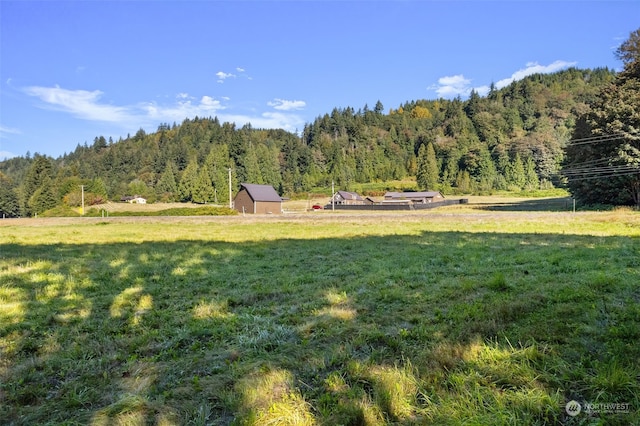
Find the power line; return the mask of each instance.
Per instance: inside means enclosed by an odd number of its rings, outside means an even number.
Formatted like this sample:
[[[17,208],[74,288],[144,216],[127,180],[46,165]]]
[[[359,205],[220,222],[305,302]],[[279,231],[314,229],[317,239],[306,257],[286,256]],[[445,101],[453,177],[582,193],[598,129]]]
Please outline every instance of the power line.
[[[559,172],[563,175],[570,181],[574,181],[594,179],[604,179],[621,176],[627,176],[640,174],[640,167],[628,164],[615,164],[617,158],[611,157],[593,159],[577,163],[568,164]],[[624,133],[620,132],[611,134],[599,135],[575,139],[568,141],[567,148],[584,145],[603,143],[624,140],[629,136]]]
[[[640,169],[636,167],[632,166],[608,166],[595,169],[578,169],[563,171],[563,174],[568,177],[572,175],[587,175],[591,174],[595,175],[602,174],[608,174],[614,172],[625,172],[629,171],[632,172],[634,171],[640,173]]]
[[[584,161],[585,162],[566,164],[565,168],[563,169],[583,168],[581,167],[593,166],[603,164],[609,165],[613,158],[601,158],[599,159]]]
[[[636,174],[640,176],[640,169],[630,170],[625,172],[621,171],[622,172],[616,172],[608,174],[577,177],[568,177],[569,181],[576,181],[596,179],[603,179],[616,177],[627,176]]]
[[[572,146],[570,147],[590,144],[619,140],[627,136],[623,133],[618,133],[616,134],[606,135],[575,139],[568,141],[567,147]]]

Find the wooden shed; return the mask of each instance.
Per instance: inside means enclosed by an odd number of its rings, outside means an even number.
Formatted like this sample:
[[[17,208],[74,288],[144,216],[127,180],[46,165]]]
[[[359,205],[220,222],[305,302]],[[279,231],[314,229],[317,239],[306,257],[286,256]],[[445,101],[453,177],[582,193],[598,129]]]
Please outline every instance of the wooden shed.
[[[234,209],[242,213],[263,214],[278,214],[282,213],[282,199],[271,185],[242,183],[239,191],[235,197],[234,202]]]

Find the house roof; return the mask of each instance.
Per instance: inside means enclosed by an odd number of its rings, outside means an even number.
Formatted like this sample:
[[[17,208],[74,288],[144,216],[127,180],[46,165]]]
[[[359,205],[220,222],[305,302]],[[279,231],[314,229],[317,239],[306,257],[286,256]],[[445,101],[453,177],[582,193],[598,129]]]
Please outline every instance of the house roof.
[[[362,197],[358,194],[354,192],[340,191],[338,191],[338,194],[345,200],[352,200],[363,201]]]
[[[253,201],[274,202],[281,202],[282,198],[278,194],[274,188],[270,185],[269,185],[242,183],[241,185],[241,189],[245,189]]]
[[[410,199],[417,198],[426,198],[443,197],[441,193],[437,191],[424,191],[422,192],[388,192],[385,194],[385,198],[391,198],[395,199],[400,198]]]

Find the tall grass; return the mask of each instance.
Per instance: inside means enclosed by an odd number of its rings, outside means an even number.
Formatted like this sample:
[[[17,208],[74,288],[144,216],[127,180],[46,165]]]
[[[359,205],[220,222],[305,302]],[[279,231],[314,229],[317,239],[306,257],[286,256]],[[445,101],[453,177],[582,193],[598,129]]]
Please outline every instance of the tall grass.
[[[305,217],[238,217],[167,220],[79,219],[57,222],[38,221],[0,224],[0,424],[149,424],[278,425],[477,424],[580,424],[596,421],[612,424],[631,424],[639,417],[640,301],[640,217],[632,211],[575,214],[468,213],[405,215],[313,215]],[[585,413],[570,418],[563,407],[570,399],[585,403],[630,403],[631,411],[620,413]]]

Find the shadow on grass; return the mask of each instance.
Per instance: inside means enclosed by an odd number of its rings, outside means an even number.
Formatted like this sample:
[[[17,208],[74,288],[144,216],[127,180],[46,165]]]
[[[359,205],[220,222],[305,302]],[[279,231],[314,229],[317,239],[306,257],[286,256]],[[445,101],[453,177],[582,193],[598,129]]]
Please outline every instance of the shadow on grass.
[[[478,206],[482,209],[492,211],[550,211],[554,212],[565,211],[573,211],[573,199],[570,197],[559,197],[557,198],[550,198],[530,199],[523,201],[506,201],[502,203],[492,203],[484,205],[480,204],[473,204]]]
[[[343,239],[287,240],[234,243],[210,241],[145,242],[138,244],[32,245],[4,244],[0,258],[0,424],[78,423],[83,424],[338,424],[496,423],[559,424],[586,419],[566,416],[565,401],[631,403],[630,413],[598,414],[613,423],[628,424],[638,413],[640,388],[637,383],[640,329],[640,242],[637,238],[523,234],[441,233]]]

